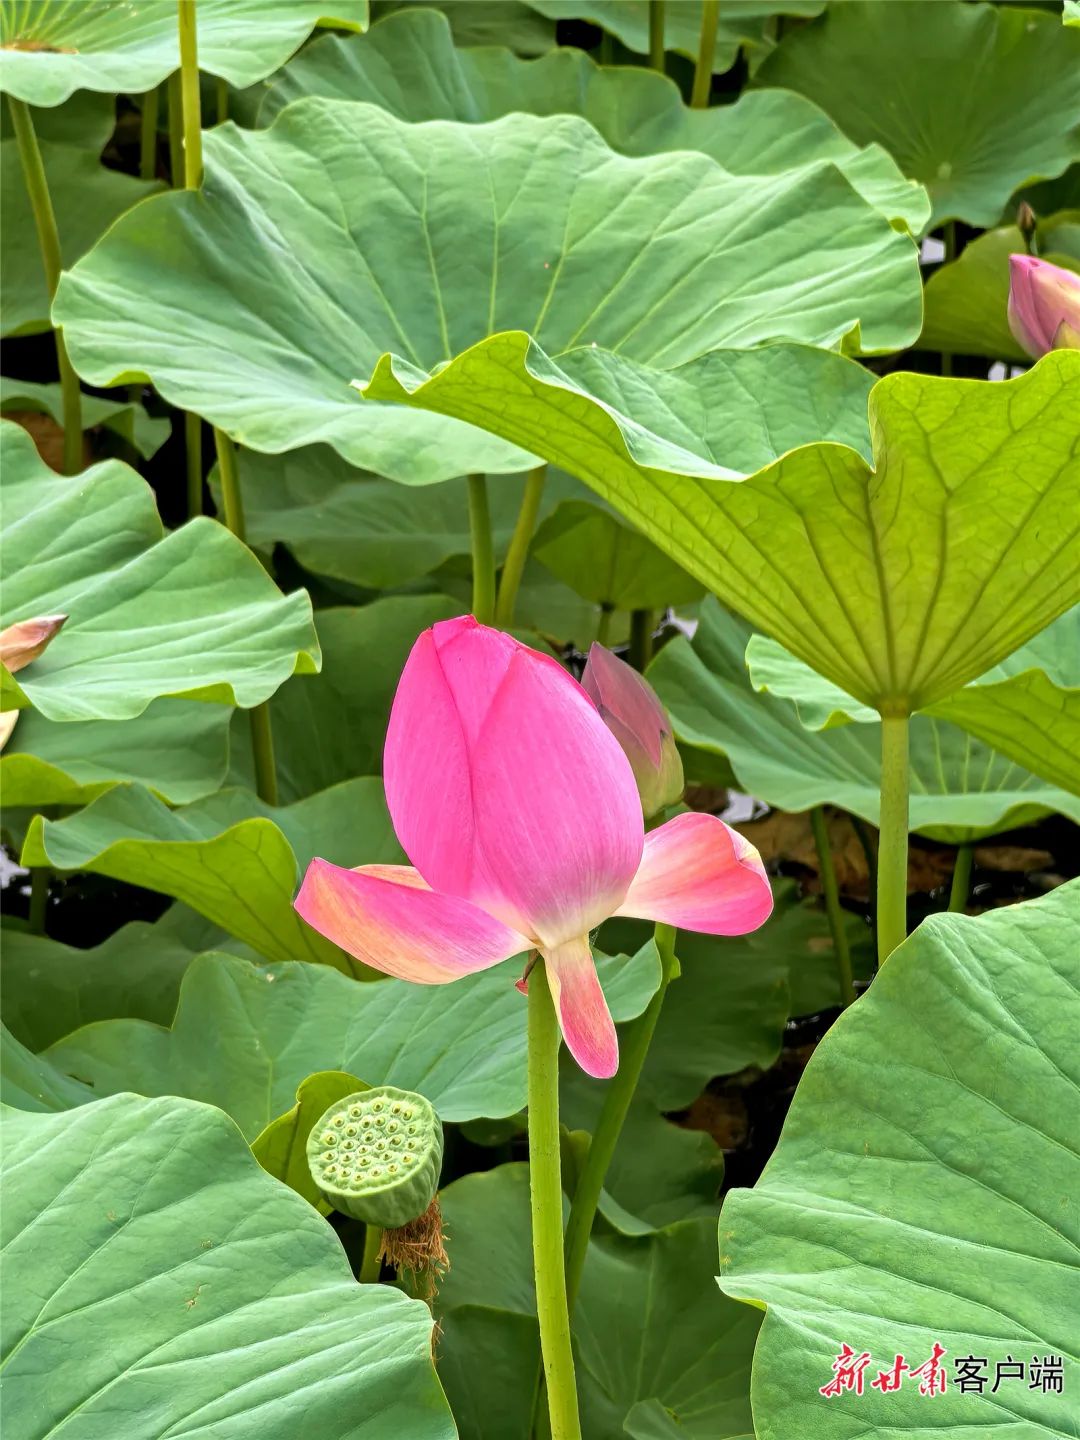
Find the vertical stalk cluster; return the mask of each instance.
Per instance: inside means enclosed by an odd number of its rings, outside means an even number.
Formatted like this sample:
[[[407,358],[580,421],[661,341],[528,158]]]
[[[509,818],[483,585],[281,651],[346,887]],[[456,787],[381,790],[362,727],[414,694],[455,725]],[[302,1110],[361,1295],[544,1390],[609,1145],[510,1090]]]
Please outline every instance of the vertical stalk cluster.
[[[37,234],[50,306],[56,291],[62,266],[60,243],[49,187],[30,109],[27,103],[9,95],[8,102],[15,136]],[[82,467],[82,433],[81,396],[78,378],[69,360],[61,328],[55,327],[54,333],[63,407],[63,465],[66,474],[76,474]]]
[[[694,108],[707,108],[711,87],[715,46],[719,20],[719,0],[703,0],[699,46],[692,86],[690,105]]]
[[[546,477],[546,463],[529,472],[520,509],[502,570],[495,609],[495,624],[507,630],[512,625],[516,600],[536,523]]]

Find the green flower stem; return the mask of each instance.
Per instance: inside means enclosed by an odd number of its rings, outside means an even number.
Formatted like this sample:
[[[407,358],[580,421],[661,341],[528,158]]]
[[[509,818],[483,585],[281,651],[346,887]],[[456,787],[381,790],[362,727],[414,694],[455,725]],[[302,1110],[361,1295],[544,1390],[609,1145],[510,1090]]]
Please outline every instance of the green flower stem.
[[[360,1283],[377,1283],[381,1273],[381,1262],[379,1256],[383,1233],[382,1228],[368,1223],[365,1228],[363,1256],[358,1278]]]
[[[877,896],[878,962],[882,964],[906,936],[909,779],[909,716],[882,716],[882,748]]]
[[[850,952],[827,829],[823,807],[815,805],[809,813],[819,864],[819,872],[836,959],[842,1006],[846,1008],[855,998]]]
[[[477,620],[488,625],[494,622],[496,594],[494,553],[486,479],[481,473],[468,476],[468,497],[473,573],[472,612]]]
[[[649,30],[649,63],[652,68],[664,74],[665,64],[664,30],[665,26],[665,0],[648,0]]]
[[[184,177],[183,116],[181,76],[179,69],[169,77],[167,82],[170,179],[173,188],[182,188]]]
[[[528,1128],[534,1273],[543,1367],[546,1380],[552,1440],[580,1440],[581,1435],[569,1323],[564,1266],[558,1084],[559,1030],[542,959],[535,961],[528,979]]]
[[[229,90],[228,83],[224,78],[218,77],[216,83],[215,95],[216,99],[216,124],[222,124],[228,119]]]
[[[196,26],[196,0],[178,0],[178,10],[183,138],[184,182],[186,189],[197,189],[201,183],[202,169],[201,118]]]
[[[643,609],[631,611],[631,626],[629,656],[630,664],[641,673],[645,671],[652,654],[652,641],[653,615],[651,611]]]
[[[495,621],[500,628],[509,629],[513,621],[516,600],[536,523],[546,477],[546,463],[529,472],[521,505],[500,578],[495,609]]]
[[[279,803],[271,716],[268,702],[263,702],[249,711],[257,795],[267,804],[275,806]],[[223,431],[215,427],[214,436],[222,494],[224,520],[227,527],[237,538],[247,543],[235,445]]]
[[[676,931],[674,927],[658,923],[655,928],[655,942],[662,966],[661,981],[646,1010],[635,1020],[623,1028],[620,1037],[619,1069],[607,1087],[600,1115],[574,1193],[566,1229],[565,1248],[566,1289],[568,1310],[572,1314],[579,1290],[590,1237],[601,1191],[646,1059],[668,986],[678,972],[674,950]]]
[[[48,183],[30,110],[25,102],[8,95],[9,108],[28,195],[34,219],[50,305],[55,293],[62,266],[60,243]],[[54,334],[62,397],[64,424],[63,461],[65,474],[75,474],[83,467],[81,398],[78,378],[69,361],[61,329],[55,327]]]
[[[692,108],[704,108],[708,107],[712,79],[714,55],[719,16],[719,0],[703,0],[699,46],[692,86],[690,104]]]
[[[969,844],[962,844],[957,849],[947,910],[963,913],[966,909],[970,893],[973,864],[973,846]]]
[[[158,125],[160,106],[160,87],[156,87],[144,94],[142,100],[140,130],[140,177],[145,180],[152,180],[156,177],[157,157]]]

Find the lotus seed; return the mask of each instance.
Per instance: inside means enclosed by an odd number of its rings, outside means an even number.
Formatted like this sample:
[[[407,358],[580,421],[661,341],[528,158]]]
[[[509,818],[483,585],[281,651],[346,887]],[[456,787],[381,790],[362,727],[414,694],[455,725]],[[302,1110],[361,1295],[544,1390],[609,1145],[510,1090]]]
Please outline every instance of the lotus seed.
[[[351,1118],[358,1119],[362,1113],[360,1106],[350,1107],[349,1114]]]
[[[344,1124],[344,1116],[340,1115],[336,1115],[333,1119],[332,1123],[336,1126],[339,1127]]]

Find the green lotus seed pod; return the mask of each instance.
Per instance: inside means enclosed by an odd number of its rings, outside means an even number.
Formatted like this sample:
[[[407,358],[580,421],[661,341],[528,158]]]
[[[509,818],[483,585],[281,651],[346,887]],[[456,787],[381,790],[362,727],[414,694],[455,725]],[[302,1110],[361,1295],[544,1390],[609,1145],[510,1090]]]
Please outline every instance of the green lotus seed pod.
[[[340,1212],[383,1229],[396,1229],[423,1215],[436,1195],[443,1154],[443,1125],[425,1097],[387,1085],[341,1099],[327,1110],[312,1129],[307,1140],[307,1159],[313,1181],[327,1202]]]

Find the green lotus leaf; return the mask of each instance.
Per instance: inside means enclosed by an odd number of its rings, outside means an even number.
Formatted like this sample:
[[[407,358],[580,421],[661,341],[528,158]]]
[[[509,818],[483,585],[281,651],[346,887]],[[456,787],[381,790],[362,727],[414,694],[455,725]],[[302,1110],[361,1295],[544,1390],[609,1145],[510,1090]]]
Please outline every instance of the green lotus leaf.
[[[96,153],[81,146],[41,140],[40,150],[55,214],[64,266],[71,266],[93,246],[115,219],[142,199],[163,189],[158,182],[144,181],[103,166]],[[50,305],[35,225],[15,139],[0,140],[0,203],[4,215],[3,234],[0,246],[0,289],[3,299],[3,318],[0,333],[6,336],[48,330]],[[0,48],[0,74],[10,52]],[[10,12],[6,6],[0,13],[4,17]]]
[[[754,1190],[732,1191],[720,1218],[720,1284],[726,1293],[767,1308],[754,1365],[752,1396],[758,1440],[810,1434],[823,1440],[879,1431],[914,1437],[959,1433],[1066,1435],[1070,1425],[1061,1395],[1006,1380],[993,1393],[958,1390],[954,1368],[960,1356],[986,1357],[992,1381],[998,1360],[1056,1354],[1075,1367],[1073,1270],[1079,1236],[1072,1199],[1080,1182],[1074,1118],[1080,1101],[1074,1059],[1078,1024],[1076,938],[1080,915],[1080,884],[1073,882],[1043,898],[973,917],[933,915],[889,958],[867,995],[845,1012],[819,1045],[800,1082],[777,1150]],[[911,1369],[926,1361],[935,1341],[945,1348],[946,1391],[927,1397],[910,1377],[888,1394],[870,1385],[902,1353]],[[863,1394],[822,1397],[842,1342],[871,1357]],[[903,1083],[880,1084],[887,1073]]]
[[[257,111],[257,124],[267,125],[284,106],[306,96],[370,101],[402,119],[415,122],[443,119],[482,123],[516,111],[542,115],[583,114],[614,150],[636,157],[685,149],[705,153],[734,175],[773,175],[832,162],[875,209],[919,233],[929,219],[929,202],[922,188],[902,175],[894,160],[879,146],[857,147],[818,108],[802,97],[786,91],[751,92],[732,104],[697,110],[684,106],[678,87],[655,71],[631,67],[601,68],[580,50],[559,47],[537,61],[525,61],[506,48],[456,49],[453,42],[454,6],[446,16],[430,10],[412,10],[388,17],[365,35],[347,38],[324,36],[300,53],[270,84]]]
[[[681,637],[665,646],[649,668],[649,678],[670,713],[677,738],[685,744],[726,755],[742,789],[777,808],[798,812],[820,804],[836,804],[875,825],[879,823],[880,737],[878,724],[854,724],[817,732],[806,729],[795,706],[782,697],[755,692],[744,662],[750,630],[710,599],[703,604],[693,644]],[[910,829],[955,845],[1018,826],[1055,811],[1080,821],[1080,803],[1075,796],[1040,779],[948,722],[919,714],[910,723]]]
[[[175,904],[158,922],[131,921],[94,948],[78,949],[27,931],[3,930],[4,980],[0,1001],[4,1023],[22,1044],[39,1051],[81,1026],[100,1019],[137,1018],[168,1025],[175,1013],[181,978],[200,946],[197,938],[188,934],[190,913]]]
[[[1009,255],[1025,253],[1024,237],[1013,224],[982,234],[967,244],[957,260],[936,270],[926,285],[924,326],[918,347],[1025,363],[1030,359],[1014,338],[1008,326]],[[1054,263],[1080,272],[1080,213],[1068,210],[1041,222],[1037,229],[1039,256]]]
[[[712,65],[713,73],[721,73],[733,66],[742,45],[765,46],[769,44],[765,28],[769,18],[778,14],[805,17],[817,16],[824,8],[824,0],[728,0],[719,15]],[[533,9],[553,20],[587,20],[611,33],[628,49],[639,54],[649,54],[649,9],[635,0],[527,0]],[[696,62],[699,53],[702,13],[701,0],[664,0],[664,50],[676,52]]]
[[[1038,776],[1074,794],[1080,794],[1080,607],[1073,608],[988,672],[929,708],[929,713],[967,730]],[[753,686],[795,702],[801,722],[810,729],[827,728],[850,721],[877,722],[877,712],[861,705],[773,641],[754,635],[747,646],[746,661]]]
[[[127,0],[83,0],[76,6],[65,0],[21,0],[0,10],[0,90],[39,107],[58,106],[77,90],[138,93],[153,89],[180,67],[176,9],[168,0],[144,0],[134,11]],[[198,0],[198,59],[200,69],[239,87],[250,85],[278,69],[318,25],[360,30],[367,22],[367,0]]]
[[[20,716],[13,735],[0,758],[0,786],[5,807],[83,806],[118,783],[139,782],[170,803],[188,803],[216,791],[225,780],[229,759],[229,727],[232,716],[226,707],[166,699],[154,702],[135,720],[93,720],[64,723],[49,720],[32,710]]]
[[[448,561],[471,556],[466,480],[456,479],[418,494],[378,476],[356,470],[329,446],[319,445],[272,455],[246,450],[240,453],[238,466],[248,543],[258,550],[283,542],[306,570],[371,591],[404,586],[435,571]],[[488,487],[493,539],[497,561],[503,560],[520,510],[525,477],[502,475]],[[546,477],[540,512],[542,518],[562,499],[588,494],[580,483],[554,471]],[[210,481],[216,492],[216,470]]]
[[[262,1171],[228,1118],[206,1106],[171,1097],[147,1100],[126,1095],[56,1115],[3,1112],[5,1309],[11,1340],[5,1360],[5,1431],[15,1440],[68,1431],[91,1440],[153,1440],[165,1433],[205,1433],[232,1440],[257,1433],[266,1440],[295,1440],[298,1408],[319,1440],[351,1440],[360,1415],[372,1440],[452,1440],[456,1431],[431,1362],[431,1313],[391,1288],[356,1284],[336,1235],[304,1201]]]
[[[317,670],[319,653],[306,592],[283,596],[245,545],[215,522],[202,517],[166,536],[149,486],[129,467],[110,460],[72,477],[59,476],[41,460],[28,433],[8,420],[0,422],[0,463],[3,467],[3,624],[61,611],[71,616],[48,650],[25,670],[6,709],[32,704],[47,720],[118,720],[138,716],[156,697],[174,695],[252,706],[266,699],[292,672]]]
[[[351,1095],[370,1088],[364,1081],[342,1071],[321,1071],[302,1080],[296,1090],[296,1102],[292,1108],[269,1123],[251,1143],[252,1152],[263,1168],[301,1195],[322,1214],[329,1214],[332,1207],[326,1202],[314,1183],[306,1154],[307,1139],[313,1127],[330,1106]]]
[[[111,401],[98,396],[83,394],[81,402],[81,417],[84,430],[91,430],[101,426],[122,440],[129,441],[143,458],[151,458],[168,438],[171,431],[171,421],[166,417],[152,418],[140,403],[127,399]],[[16,412],[43,413],[60,426],[63,422],[61,386],[57,384],[42,384],[0,377],[0,412],[6,415]]]
[[[999,384],[896,373],[875,384],[868,403],[876,470],[854,451],[831,442],[802,446],[746,479],[662,438],[573,383],[527,335],[511,332],[478,344],[430,378],[388,355],[382,359],[364,393],[469,420],[531,447],[588,484],[715,594],[855,698],[885,713],[903,713],[931,705],[1001,660],[1080,599],[1080,435],[1074,420],[1080,403],[1080,354],[1055,351],[1019,379]]]
[[[573,1324],[583,1434],[597,1440],[628,1434],[642,1440],[679,1435],[695,1440],[751,1440],[753,1432],[748,1397],[749,1366],[760,1317],[749,1308],[726,1300],[708,1283],[715,1250],[715,1227],[710,1219],[683,1222],[643,1237],[593,1232]],[[457,1180],[443,1190],[441,1198],[451,1264],[436,1302],[444,1333],[440,1346],[440,1371],[464,1440],[498,1434],[499,1440],[526,1440],[538,1349],[531,1262],[527,1165],[512,1164]],[[667,1412],[668,1430],[643,1429],[647,1419]],[[501,1355],[497,1371],[489,1364],[492,1352]]]
[[[34,1054],[15,1037],[4,1025],[0,1025],[0,1098],[5,1106],[10,1105],[22,1110],[49,1113],[88,1103],[95,1098],[93,1091],[81,1082],[66,1075],[43,1056]],[[5,961],[8,943],[5,939]]]
[[[231,955],[208,953],[195,958],[184,975],[176,1015],[171,1030],[142,1020],[116,1019],[88,1025],[54,1044],[45,1055],[57,1068],[86,1082],[98,1096],[130,1090],[145,1094],[182,1094],[223,1108],[251,1141],[295,1105],[297,1085],[315,1072],[331,1068],[361,1077],[369,1084],[392,1084],[424,1094],[446,1122],[516,1114],[526,1103],[526,1006],[514,983],[523,968],[523,957],[456,982],[448,989],[386,979],[361,984],[326,967],[297,962],[261,966]],[[598,957],[601,978],[614,1018],[625,1021],[644,1010],[660,979],[655,954],[645,950],[637,957]]]
[[[172,895],[270,959],[303,959],[332,965],[350,974],[359,973],[356,964],[301,920],[291,907],[303,870],[316,853],[336,864],[400,862],[403,858],[392,831],[379,778],[351,780],[288,806],[270,807],[246,790],[227,789],[173,811],[140,786],[119,785],[67,819],[53,821],[35,816],[23,847],[22,863],[105,875]]]
[[[926,186],[932,201],[934,225],[955,218],[986,229],[996,224],[1013,190],[1034,179],[1057,176],[1080,156],[1080,37],[1064,31],[1054,16],[1016,6],[970,5],[951,0],[931,5],[899,0],[883,5],[870,0],[847,0],[807,27],[791,32],[761,66],[756,83],[793,90],[818,103],[855,144],[879,143],[894,157],[904,174]]]
[[[394,408],[359,404],[347,384],[388,349],[400,350],[416,365],[434,365],[497,330],[525,322],[553,350],[595,345],[657,367],[671,367],[724,344],[748,348],[777,337],[830,347],[849,337],[867,350],[890,349],[915,338],[921,294],[914,245],[860,199],[835,167],[764,177],[733,177],[702,155],[683,153],[634,160],[615,155],[583,118],[510,115],[489,125],[408,125],[373,107],[313,98],[289,106],[268,130],[249,132],[227,123],[205,136],[205,189],[159,196],[119,222],[93,253],[62,278],[54,310],[76,369],[96,385],[150,378],[166,399],[205,416],[252,449],[276,452],[323,440],[356,466],[414,484],[470,473],[520,471],[535,463],[530,454],[443,418],[405,418]]]

